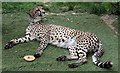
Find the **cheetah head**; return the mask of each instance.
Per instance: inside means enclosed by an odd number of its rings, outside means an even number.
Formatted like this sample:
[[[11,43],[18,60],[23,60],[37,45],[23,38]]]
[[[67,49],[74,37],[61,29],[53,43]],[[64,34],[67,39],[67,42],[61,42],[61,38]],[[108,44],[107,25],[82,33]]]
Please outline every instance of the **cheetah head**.
[[[26,12],[28,15],[29,13],[30,18],[35,21],[35,22],[40,20],[44,18],[45,16],[45,11],[42,6],[38,6],[31,9],[31,10]]]

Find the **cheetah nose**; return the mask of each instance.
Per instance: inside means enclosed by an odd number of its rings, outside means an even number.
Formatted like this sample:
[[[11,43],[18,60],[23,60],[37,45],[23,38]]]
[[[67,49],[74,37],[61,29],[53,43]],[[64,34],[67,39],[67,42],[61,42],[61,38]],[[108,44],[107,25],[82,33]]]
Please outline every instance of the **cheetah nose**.
[[[45,12],[42,13],[45,14]]]
[[[42,16],[41,12],[39,16]]]

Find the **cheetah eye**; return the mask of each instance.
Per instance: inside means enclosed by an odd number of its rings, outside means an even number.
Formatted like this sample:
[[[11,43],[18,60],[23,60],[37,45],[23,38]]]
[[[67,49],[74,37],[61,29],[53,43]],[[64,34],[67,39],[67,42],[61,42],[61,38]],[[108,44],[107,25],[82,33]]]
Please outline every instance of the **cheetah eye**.
[[[35,11],[41,11],[39,9]]]

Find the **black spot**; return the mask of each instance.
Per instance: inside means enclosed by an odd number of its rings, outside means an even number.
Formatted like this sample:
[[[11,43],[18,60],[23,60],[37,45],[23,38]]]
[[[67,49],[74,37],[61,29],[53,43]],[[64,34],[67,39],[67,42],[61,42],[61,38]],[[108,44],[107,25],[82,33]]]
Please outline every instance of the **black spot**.
[[[28,35],[30,35],[30,33],[25,34]]]
[[[83,46],[79,46],[82,48],[83,48]]]
[[[58,42],[61,42],[60,38]]]
[[[27,39],[30,40],[30,38]]]
[[[38,38],[41,39],[41,37]]]
[[[39,36],[39,34],[36,35]]]
[[[51,40],[53,40],[53,37],[51,37]]]
[[[27,39],[27,37],[24,38]]]
[[[99,48],[99,45],[96,46]]]
[[[58,40],[58,39],[59,38],[55,39]]]
[[[21,42],[21,40],[18,41]]]
[[[62,39],[62,43],[63,42],[66,40]]]
[[[82,49],[82,51],[86,52],[86,51]]]
[[[18,42],[17,40],[16,42]]]
[[[26,42],[26,40],[23,41]]]
[[[67,38],[67,36],[64,37]]]
[[[99,40],[97,40],[96,43],[99,43]]]

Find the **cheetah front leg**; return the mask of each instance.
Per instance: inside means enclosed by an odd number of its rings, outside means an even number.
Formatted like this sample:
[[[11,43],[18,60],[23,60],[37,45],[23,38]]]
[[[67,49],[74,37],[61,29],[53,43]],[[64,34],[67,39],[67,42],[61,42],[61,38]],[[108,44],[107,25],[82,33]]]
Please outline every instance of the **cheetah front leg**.
[[[37,51],[34,55],[34,57],[38,58],[39,57],[40,57],[44,50],[47,46],[48,44],[48,39],[46,38],[41,38],[40,41],[40,43]]]
[[[30,41],[34,39],[35,38],[33,38],[28,35],[26,35],[26,36],[21,38],[15,39],[12,40],[5,45],[5,49],[7,49],[11,48],[16,45],[20,43],[22,43]]]
[[[58,61],[68,61],[76,59],[78,59],[78,56],[74,56],[68,55],[70,56],[60,56],[57,58],[55,59]]]

